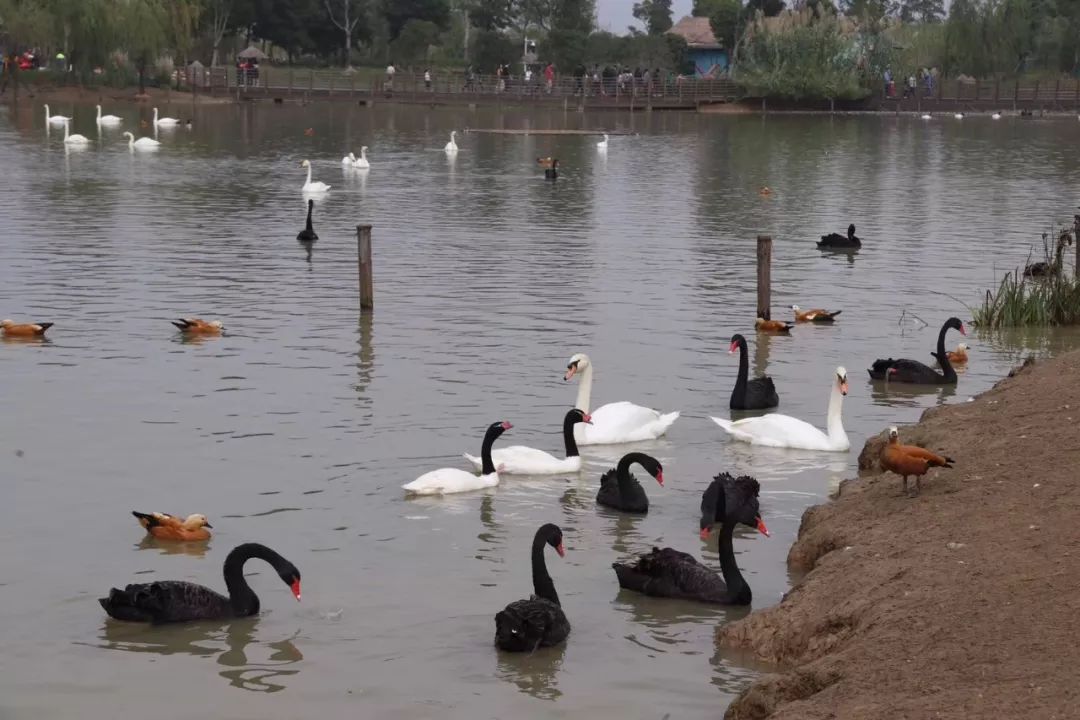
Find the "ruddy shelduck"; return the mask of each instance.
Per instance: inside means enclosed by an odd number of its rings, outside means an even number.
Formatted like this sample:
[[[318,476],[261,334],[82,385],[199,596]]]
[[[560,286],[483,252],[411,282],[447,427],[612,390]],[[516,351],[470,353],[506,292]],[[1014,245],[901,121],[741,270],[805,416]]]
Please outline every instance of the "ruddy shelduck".
[[[776,320],[766,320],[760,317],[755,319],[755,329],[760,332],[790,333],[790,330],[794,327],[794,323]]]
[[[964,343],[959,343],[954,351],[948,351],[946,354],[949,361],[954,364],[965,363],[968,361],[968,353],[967,355],[968,346]]]
[[[223,330],[223,323],[217,320],[213,321],[205,321],[199,318],[190,317],[180,319],[171,323],[186,334],[201,335],[220,335]]]
[[[908,477],[915,475],[915,494],[919,493],[921,489],[920,482],[921,476],[927,473],[930,467],[939,467],[952,468],[954,461],[950,458],[916,446],[904,445],[899,444],[898,427],[892,426],[889,430],[889,441],[882,450],[880,456],[881,466],[886,470],[902,476],[903,480],[903,492],[910,494],[907,487]]]
[[[836,317],[843,311],[835,311],[831,312],[823,309],[818,309],[802,310],[797,304],[790,307],[793,311],[797,322],[833,322]]]
[[[183,519],[164,513],[143,513],[136,511],[131,512],[152,537],[163,540],[180,541],[202,541],[210,539],[210,533],[207,529],[212,527],[205,516],[201,514],[193,514]]]
[[[42,336],[55,323],[31,323],[19,324],[10,319],[3,319],[0,323],[4,336],[17,337],[27,337]]]

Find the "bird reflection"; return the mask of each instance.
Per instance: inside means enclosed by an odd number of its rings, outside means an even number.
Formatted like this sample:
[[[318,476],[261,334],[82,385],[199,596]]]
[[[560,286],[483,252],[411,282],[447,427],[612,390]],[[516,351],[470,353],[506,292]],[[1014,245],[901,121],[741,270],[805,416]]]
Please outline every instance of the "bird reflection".
[[[756,339],[754,350],[754,377],[760,377],[767,374],[767,369],[770,351],[770,346],[773,339],[772,335],[768,333],[758,333]]]
[[[358,380],[354,387],[360,398],[370,404],[370,399],[366,395],[367,389],[373,377],[375,357],[373,341],[373,312],[361,312],[358,323],[358,358],[357,362]]]
[[[827,258],[846,259],[847,264],[854,265],[856,256],[858,253],[858,249],[832,248],[819,248],[823,258]]]
[[[933,395],[937,396],[937,404],[941,404],[956,396],[957,389],[955,385],[938,386],[930,385],[921,385],[883,381],[871,381],[871,400],[876,405],[895,407],[917,407],[923,405],[922,399]]]
[[[532,653],[495,653],[498,659],[496,671],[497,678],[513,683],[523,693],[539,699],[556,701],[562,694],[557,685],[557,676],[562,667],[565,650],[565,643],[555,647],[540,649]]]
[[[30,336],[14,336],[0,335],[0,341],[10,344],[28,344],[43,345],[50,344],[51,340],[44,335]]]
[[[613,522],[604,533],[615,538],[611,548],[617,553],[623,555],[630,553],[632,547],[640,547],[640,536],[637,530],[637,526],[645,516],[602,511],[604,515],[613,516]]]
[[[237,619],[226,626],[195,623],[155,626],[106,620],[102,629],[99,648],[164,655],[186,654],[198,657],[216,657],[217,663],[229,669],[218,672],[231,686],[251,691],[269,693],[285,690],[282,680],[299,672],[299,668],[286,669],[304,659],[303,655],[293,642],[296,636],[281,641],[266,643],[257,642],[254,636],[258,623],[258,618]],[[265,646],[271,650],[263,661],[248,659],[251,654],[267,655],[265,652],[255,653],[255,649]],[[276,677],[279,682],[269,682]]]
[[[313,241],[298,240],[299,245],[305,249],[306,255],[306,260],[309,265],[309,271],[311,268],[312,258],[314,243]]]
[[[186,555],[194,557],[204,557],[209,548],[210,540],[181,542],[160,540],[150,535],[146,535],[137,545],[138,550],[154,549],[165,555]]]

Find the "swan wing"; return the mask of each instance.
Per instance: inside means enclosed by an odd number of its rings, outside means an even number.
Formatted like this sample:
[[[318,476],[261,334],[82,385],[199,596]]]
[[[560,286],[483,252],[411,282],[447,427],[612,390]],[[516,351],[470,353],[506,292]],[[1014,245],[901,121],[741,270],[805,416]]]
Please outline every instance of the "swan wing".
[[[760,417],[748,418],[734,422],[714,417],[710,418],[737,440],[763,446],[816,450],[835,449],[826,434],[809,423],[787,415],[771,413]]]
[[[108,597],[99,599],[101,605],[111,617],[121,620],[148,622],[180,622],[203,619],[212,619],[232,616],[233,612],[229,599],[206,587],[192,583],[176,581],[159,581],[151,583],[127,585],[122,591],[113,587]]]
[[[492,459],[495,466],[501,473],[522,475],[537,474],[553,474],[563,472],[572,472],[580,468],[580,457],[560,459],[542,450],[525,446],[512,446],[492,451]]]
[[[663,414],[655,410],[625,401],[605,404],[591,413],[592,425],[576,425],[575,434],[580,444],[611,444],[633,442],[655,439],[665,434],[668,429],[679,417],[679,411]]]
[[[406,492],[417,495],[431,495],[450,494],[464,492],[492,487],[498,484],[499,479],[497,473],[479,476],[469,472],[455,468],[444,468],[426,473],[415,480],[402,486]]]

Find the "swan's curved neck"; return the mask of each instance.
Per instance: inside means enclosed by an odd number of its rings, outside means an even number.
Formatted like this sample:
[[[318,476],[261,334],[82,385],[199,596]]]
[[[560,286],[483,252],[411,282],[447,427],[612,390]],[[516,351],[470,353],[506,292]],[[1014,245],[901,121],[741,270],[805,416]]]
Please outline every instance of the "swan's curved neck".
[[[313,231],[312,222],[312,218],[313,204],[309,202],[306,223],[306,231]]]
[[[636,463],[644,465],[642,462],[646,456],[641,453],[628,453],[621,458],[616,467],[616,476],[620,490],[620,493],[625,495],[626,492],[632,490],[632,482],[629,470],[631,465]]]
[[[243,567],[247,560],[253,558],[263,559],[278,570],[285,561],[283,557],[269,548],[256,543],[246,543],[238,546],[231,551],[225,561],[223,569],[225,581],[233,611],[237,616],[249,616],[258,613],[260,606],[259,600],[248,584],[243,574]]]
[[[491,453],[493,444],[498,434],[494,429],[489,429],[485,435],[481,450],[482,465],[481,474],[485,476],[496,472]]]
[[[937,345],[937,357],[943,372],[944,379],[948,382],[954,382],[957,377],[954,369],[948,357],[945,347],[945,337],[949,328],[948,324],[944,324],[940,330]]]
[[[307,168],[307,172],[306,183],[304,184],[310,185],[312,180],[312,169],[310,163]]]
[[[156,124],[158,120],[159,116],[158,108],[155,107],[153,113],[154,111],[154,123]]]
[[[741,398],[745,396],[748,379],[748,352],[745,340],[742,340],[738,343],[740,356],[739,363],[739,367],[736,384],[733,390],[733,397]]]
[[[733,548],[733,535],[736,523],[731,517],[724,521],[720,531],[718,547],[721,570],[729,595],[733,602],[738,600],[743,593],[749,593],[749,588],[738,567]]]
[[[100,120],[102,116],[102,110],[100,105],[98,105],[97,108],[97,118],[100,122]]]
[[[593,367],[591,361],[580,374],[579,383],[579,388],[575,406],[583,412],[589,413],[590,409],[591,391],[593,378]]]
[[[366,161],[366,148],[361,148],[361,153],[360,155],[361,159],[365,159]]]
[[[547,570],[544,552],[546,542],[542,536],[538,535],[534,539],[532,547],[531,558],[534,592],[537,597],[547,599],[559,606],[560,602],[551,577]]]
[[[842,409],[843,395],[840,390],[838,382],[834,380],[829,401],[827,415],[827,434],[831,440],[838,440],[846,436],[842,422]]]
[[[579,457],[579,450],[575,438],[574,429],[577,419],[569,415],[564,419],[563,434],[564,438],[565,454],[567,458],[575,457]]]

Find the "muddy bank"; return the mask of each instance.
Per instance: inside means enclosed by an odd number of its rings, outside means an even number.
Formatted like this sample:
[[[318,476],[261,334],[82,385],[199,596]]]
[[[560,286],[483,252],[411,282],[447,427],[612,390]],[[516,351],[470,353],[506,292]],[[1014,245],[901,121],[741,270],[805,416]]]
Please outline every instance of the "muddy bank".
[[[140,103],[166,105],[183,103],[200,104],[225,104],[235,102],[233,97],[212,97],[203,93],[195,94],[162,88],[146,88],[146,94],[140,95],[137,87],[125,88],[100,87],[60,86],[25,83],[18,87],[18,100],[57,103]],[[0,104],[10,104],[16,101],[12,86],[9,85],[6,92],[0,96]]]
[[[918,425],[900,428],[901,441],[945,452],[956,461],[954,469],[935,469],[923,478],[921,495],[912,499],[901,495],[901,479],[877,468],[876,451],[885,436],[871,438],[860,459],[860,477],[843,483],[836,501],[806,510],[788,564],[809,573],[780,604],[718,629],[719,644],[742,648],[778,665],[778,674],[763,677],[734,700],[724,717],[732,720],[814,718],[1067,718],[1080,714],[1080,692],[1075,683],[1078,649],[1075,635],[1080,592],[1080,351],[1025,367],[972,402],[927,411]]]

